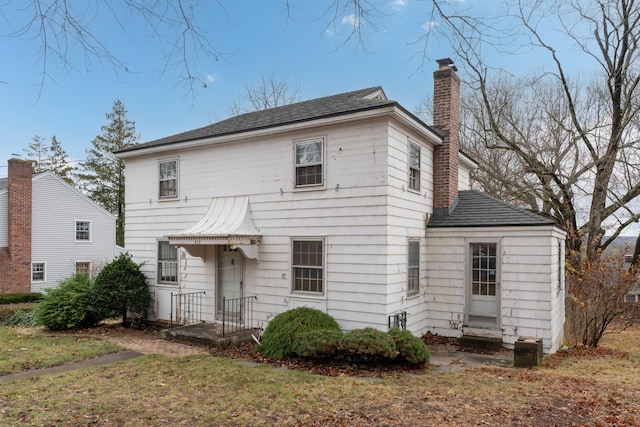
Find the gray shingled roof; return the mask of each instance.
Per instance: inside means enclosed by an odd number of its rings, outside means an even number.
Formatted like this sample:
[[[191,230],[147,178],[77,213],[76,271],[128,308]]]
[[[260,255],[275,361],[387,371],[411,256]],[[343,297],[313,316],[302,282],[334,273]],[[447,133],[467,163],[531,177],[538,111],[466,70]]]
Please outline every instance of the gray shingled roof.
[[[371,99],[365,98],[383,89],[379,86],[340,94],[258,111],[240,115],[197,129],[140,144],[123,149],[117,152],[128,152],[136,150],[213,137],[217,137],[290,124],[362,111],[394,105],[401,108],[397,102],[384,99]]]
[[[477,227],[520,226],[539,226],[556,224],[554,220],[514,206],[506,202],[499,200],[479,191],[469,190],[459,192],[457,204],[452,213],[447,216],[443,215],[434,215],[426,227],[431,228]]]
[[[8,178],[1,178],[0,181],[0,191],[4,190],[8,188]]]

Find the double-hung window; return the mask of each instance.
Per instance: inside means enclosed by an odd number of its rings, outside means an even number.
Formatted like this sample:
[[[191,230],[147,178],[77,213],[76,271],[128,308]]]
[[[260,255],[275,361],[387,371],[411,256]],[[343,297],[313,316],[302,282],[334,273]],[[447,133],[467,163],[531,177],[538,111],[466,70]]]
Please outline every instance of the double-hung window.
[[[407,295],[414,295],[419,293],[420,269],[420,241],[416,239],[417,240],[409,240],[408,243],[407,274]]]
[[[178,179],[178,162],[176,159],[159,161],[159,199],[172,199],[178,197],[178,187],[177,183]]]
[[[91,264],[89,261],[76,261],[75,266],[75,270],[76,274],[83,274],[88,276],[89,278],[90,274],[90,270]]]
[[[90,233],[91,225],[90,221],[75,221],[75,241],[90,241]]]
[[[323,177],[324,139],[320,138],[312,140],[298,141],[295,144],[295,181],[296,187],[300,187],[319,186],[323,185]]]
[[[324,292],[323,280],[324,272],[324,240],[320,239],[308,240],[292,240],[292,247],[293,285],[293,291],[298,292],[305,292],[321,294]]]
[[[420,191],[420,182],[421,150],[419,145],[413,142],[409,142],[409,174],[408,185],[409,189]]]
[[[167,241],[158,241],[158,283],[177,284],[178,280],[177,274],[178,272],[178,259],[176,246],[172,245]]]
[[[45,263],[35,262],[33,263],[32,264],[32,281],[36,282],[37,281],[44,281],[45,279]]]

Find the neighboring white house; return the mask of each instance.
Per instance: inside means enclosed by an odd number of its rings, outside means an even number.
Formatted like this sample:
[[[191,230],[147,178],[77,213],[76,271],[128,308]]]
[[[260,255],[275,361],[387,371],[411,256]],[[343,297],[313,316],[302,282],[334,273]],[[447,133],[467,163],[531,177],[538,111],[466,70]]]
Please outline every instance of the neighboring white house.
[[[522,335],[542,338],[545,352],[555,352],[561,344],[564,318],[563,248],[565,232],[551,221],[469,189],[469,174],[476,164],[458,150],[459,80],[451,60],[441,60],[434,76],[434,126],[428,126],[396,102],[388,99],[380,86],[237,116],[205,127],[130,147],[115,154],[126,163],[126,248],[137,262],[141,262],[154,299],[150,319],[164,321],[181,315],[171,311],[171,295],[205,291],[203,320],[211,322],[219,319],[223,297],[255,296],[255,317],[264,324],[280,312],[299,306],[310,306],[331,314],[345,330],[365,327],[388,328],[389,316],[407,312],[407,328],[417,335],[430,331],[447,336],[475,335],[497,337],[510,346]]]
[[[21,246],[13,248],[14,255],[18,253],[28,254],[30,261],[27,265],[29,282],[18,280],[6,285],[4,292],[40,292],[47,288],[55,287],[60,280],[81,272],[94,276],[100,268],[118,256],[122,249],[115,244],[115,217],[52,172],[47,172],[31,175],[31,166],[29,162],[17,161],[9,161],[9,178],[0,179],[0,247],[9,253],[10,241],[20,242],[20,237],[30,233],[31,238],[24,241]],[[20,220],[23,228],[12,236],[12,230],[10,226],[11,206],[9,199],[12,191],[22,195],[26,199],[31,199],[30,215],[23,214],[15,215],[14,221]],[[16,174],[11,170],[20,167],[20,163],[24,163],[26,179],[31,181],[31,188],[17,184],[12,186],[11,181]]]

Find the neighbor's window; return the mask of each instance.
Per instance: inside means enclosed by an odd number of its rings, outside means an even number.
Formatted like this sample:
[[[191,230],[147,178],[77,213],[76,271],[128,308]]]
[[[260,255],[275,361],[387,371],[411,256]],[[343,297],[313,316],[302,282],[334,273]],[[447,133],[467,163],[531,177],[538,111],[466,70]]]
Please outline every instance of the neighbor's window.
[[[407,293],[410,295],[416,295],[419,291],[419,284],[420,262],[420,240],[408,240],[408,265],[407,278],[408,276]]]
[[[296,187],[314,186],[323,185],[323,139],[314,139],[316,140],[300,141],[295,143],[295,163]]]
[[[175,198],[178,196],[177,189],[177,177],[178,161],[174,159],[175,160],[161,161],[159,164],[159,198]]]
[[[45,263],[32,263],[32,281],[44,281],[45,279]]]
[[[75,270],[76,274],[84,274],[88,276],[90,276],[90,269],[91,263],[88,261],[77,261],[75,264]]]
[[[323,293],[324,289],[323,284],[323,240],[317,239],[315,240],[293,240],[292,258],[293,274],[293,290],[297,292],[302,292]]]
[[[496,288],[497,278],[496,274],[497,262],[497,243],[471,243],[472,261],[471,275],[472,285],[472,295],[492,296],[496,296]]]
[[[420,190],[420,165],[421,151],[420,146],[414,143],[410,142],[409,147],[409,177],[408,188],[415,190]]]
[[[178,268],[178,259],[176,246],[172,245],[167,241],[158,241],[158,283],[167,283],[176,284],[178,280],[177,276]]]
[[[91,225],[90,221],[75,221],[75,241],[90,241],[90,231]]]

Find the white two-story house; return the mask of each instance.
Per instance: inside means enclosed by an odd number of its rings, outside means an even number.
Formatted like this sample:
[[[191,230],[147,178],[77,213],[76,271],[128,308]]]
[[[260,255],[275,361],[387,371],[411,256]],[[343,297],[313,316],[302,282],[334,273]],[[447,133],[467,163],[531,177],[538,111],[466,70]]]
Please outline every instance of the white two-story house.
[[[546,352],[553,352],[561,345],[564,317],[563,251],[565,232],[551,221],[469,189],[469,174],[476,164],[459,151],[459,78],[450,60],[441,60],[434,76],[434,125],[427,125],[395,101],[389,100],[380,86],[240,115],[202,128],[129,147],[115,154],[126,163],[126,248],[143,267],[153,296],[152,320],[166,321],[178,317],[171,295],[203,291],[203,321],[214,322],[221,316],[223,298],[255,297],[255,317],[264,325],[278,313],[299,306],[310,306],[331,314],[345,330],[364,327],[387,328],[389,317],[406,311],[406,327],[417,335],[429,331],[447,336],[477,335],[498,338],[510,346],[521,336],[541,337]]]
[[[8,163],[8,177],[0,180],[0,272],[0,293],[29,292],[39,292],[58,285],[59,281],[78,273],[84,273],[92,277],[105,265],[118,256],[122,248],[117,246],[115,240],[115,217],[52,172],[33,174],[31,162],[17,159],[10,159]]]

